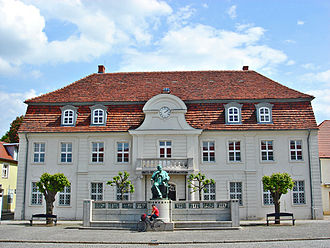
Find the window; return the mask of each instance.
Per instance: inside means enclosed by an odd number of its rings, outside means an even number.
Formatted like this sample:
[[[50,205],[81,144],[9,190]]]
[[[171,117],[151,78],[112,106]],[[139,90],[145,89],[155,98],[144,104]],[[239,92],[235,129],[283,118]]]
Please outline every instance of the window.
[[[102,142],[92,142],[92,162],[95,163],[102,163],[104,160],[104,143]]]
[[[106,125],[107,113],[107,108],[105,106],[101,105],[97,104],[99,105],[95,105],[91,107],[90,106],[91,112],[91,125]]]
[[[129,199],[129,194],[130,196],[129,192],[125,192],[123,195],[123,199],[121,199],[121,194],[119,188],[117,188],[116,195],[116,199],[119,200],[124,200],[128,201]]]
[[[61,124],[64,126],[74,126],[76,124],[77,114],[77,108],[73,106],[69,105],[67,105],[61,108],[62,113],[61,118]]]
[[[34,160],[32,160],[36,163],[44,163],[45,161],[45,143],[34,143]]]
[[[255,105],[256,109],[257,118],[257,122],[261,124],[268,123],[272,123],[272,109],[273,105],[268,103],[260,103]]]
[[[269,122],[270,120],[270,112],[268,108],[264,107],[263,107],[259,109],[259,114],[260,122]]]
[[[3,164],[2,171],[2,178],[8,178],[9,172],[9,165],[7,164]]]
[[[225,105],[224,104],[225,110],[225,116],[226,124],[240,124],[241,122],[241,111],[242,105],[234,102],[230,103],[229,103]]]
[[[215,184],[207,184],[205,188],[204,195],[204,200],[216,200],[216,189]]]
[[[171,158],[171,141],[161,141],[159,142],[160,154],[160,158]]]
[[[294,181],[293,194],[293,203],[294,205],[305,204],[305,196],[304,185],[304,181]]]
[[[215,142],[213,141],[203,141],[203,146],[202,150],[203,162],[215,162]]]
[[[290,143],[290,156],[291,160],[297,160],[295,161],[303,160],[302,153],[302,141],[300,140],[291,140]]]
[[[127,142],[118,142],[117,145],[117,162],[122,163],[128,163],[129,161],[129,143]]]
[[[273,145],[273,141],[269,141],[263,140],[261,142],[261,160],[264,161],[274,161],[274,156]]]
[[[240,162],[241,160],[240,143],[240,141],[229,141],[228,144],[228,151],[229,161],[232,162]]]
[[[103,199],[103,183],[91,183],[91,199],[94,200],[98,200],[102,201]]]
[[[73,125],[74,123],[74,111],[70,110],[67,110],[63,112],[64,115],[63,120],[63,124],[66,125]]]
[[[237,122],[238,124],[239,120],[239,109],[235,107],[232,107],[228,109],[228,122],[232,122],[236,123]]]
[[[61,143],[61,163],[71,163],[72,161],[72,143]]]
[[[41,192],[39,190],[37,186],[37,183],[36,182],[32,182],[31,199],[31,205],[42,205],[42,200],[43,196]]]
[[[263,201],[264,205],[273,205],[274,203],[272,196],[270,191],[268,190],[266,191],[263,187]]]
[[[243,205],[242,200],[242,182],[230,182],[230,199],[238,199],[239,201],[239,205],[241,206]]]
[[[70,186],[66,186],[63,191],[59,192],[59,205],[62,206],[70,206],[71,200],[71,188]]]

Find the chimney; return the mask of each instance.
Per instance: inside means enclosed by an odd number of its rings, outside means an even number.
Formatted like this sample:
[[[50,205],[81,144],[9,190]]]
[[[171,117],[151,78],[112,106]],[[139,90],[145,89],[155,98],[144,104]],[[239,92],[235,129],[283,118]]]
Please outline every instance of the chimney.
[[[104,65],[98,65],[98,73],[105,73],[105,69]]]
[[[249,70],[249,66],[243,66],[242,70]]]

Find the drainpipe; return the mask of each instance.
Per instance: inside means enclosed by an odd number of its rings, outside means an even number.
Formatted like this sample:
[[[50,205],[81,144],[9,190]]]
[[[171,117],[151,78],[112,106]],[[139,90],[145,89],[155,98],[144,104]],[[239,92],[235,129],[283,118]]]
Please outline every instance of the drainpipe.
[[[310,185],[310,189],[311,205],[311,216],[313,220],[315,218],[314,209],[313,193],[312,176],[311,160],[310,155],[310,137],[311,131],[312,130],[308,129],[307,145],[308,153],[308,159],[309,171]]]
[[[22,216],[23,221],[25,218],[25,211],[26,195],[26,191],[27,175],[28,160],[29,146],[29,141],[28,136],[25,132],[26,143],[26,147],[25,162],[25,167],[24,178],[24,182],[23,199]]]

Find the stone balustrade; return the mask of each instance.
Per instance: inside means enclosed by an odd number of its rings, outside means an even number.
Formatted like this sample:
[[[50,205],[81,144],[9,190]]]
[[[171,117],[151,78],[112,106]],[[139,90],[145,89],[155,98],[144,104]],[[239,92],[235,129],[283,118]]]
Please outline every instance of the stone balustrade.
[[[145,159],[137,159],[137,168],[141,169],[143,173],[144,172],[152,172],[156,170],[158,165],[161,165],[163,169],[167,171],[168,172],[175,172],[179,173],[182,172],[186,172],[193,167],[192,160],[194,159],[190,158],[185,159],[171,158],[147,158]]]

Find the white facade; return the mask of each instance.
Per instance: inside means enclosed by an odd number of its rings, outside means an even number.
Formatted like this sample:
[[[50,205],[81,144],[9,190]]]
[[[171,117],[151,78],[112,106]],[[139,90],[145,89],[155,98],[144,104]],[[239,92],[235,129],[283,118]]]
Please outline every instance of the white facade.
[[[165,170],[169,172],[171,178],[170,183],[173,188],[172,196],[177,200],[198,200],[198,193],[191,194],[187,186],[187,178],[192,173],[203,172],[207,177],[215,179],[215,200],[226,200],[232,197],[242,196],[242,204],[240,208],[240,219],[257,219],[264,218],[267,213],[274,212],[274,205],[264,205],[263,189],[261,180],[264,175],[280,172],[286,172],[290,174],[294,181],[300,181],[299,192],[291,192],[281,197],[281,211],[294,212],[295,218],[302,219],[310,218],[319,219],[323,217],[322,212],[317,132],[316,130],[264,131],[253,130],[249,131],[205,131],[193,128],[185,121],[186,106],[178,97],[168,94],[160,94],[150,99],[144,106],[145,119],[139,128],[125,132],[48,133],[20,133],[20,142],[17,201],[15,215],[15,219],[29,219],[33,213],[41,213],[45,211],[45,200],[39,206],[37,193],[32,191],[32,183],[37,182],[42,174],[46,172],[52,174],[61,172],[71,181],[71,190],[69,194],[69,205],[59,205],[59,194],[57,194],[54,211],[61,219],[82,219],[83,209],[83,200],[91,198],[92,188],[100,191],[96,193],[104,200],[116,200],[117,196],[115,188],[105,184],[121,171],[128,171],[135,188],[135,193],[130,196],[130,200],[149,200],[151,196],[151,189],[150,177],[157,164],[161,162]],[[261,141],[271,141],[272,147],[273,161],[262,161]],[[300,141],[302,146],[302,159],[291,160],[290,141]],[[203,162],[203,142],[211,142],[215,147],[215,156],[207,162]],[[229,146],[234,141],[240,143],[236,148],[239,155],[239,161],[230,161]],[[123,158],[123,150],[118,151],[118,143],[128,143],[128,163]],[[97,142],[105,149],[98,150],[99,154],[95,155],[99,160],[95,161],[93,155]],[[158,111],[165,106],[171,110],[169,116],[163,116]],[[71,144],[72,150],[63,150],[64,144]],[[160,150],[167,145],[170,150]],[[44,151],[39,149],[43,143]],[[171,154],[164,155],[164,151]],[[300,193],[298,201],[296,196]]]
[[[321,169],[322,181],[322,192],[323,208],[324,214],[330,214],[330,159],[328,158],[320,158]]]

